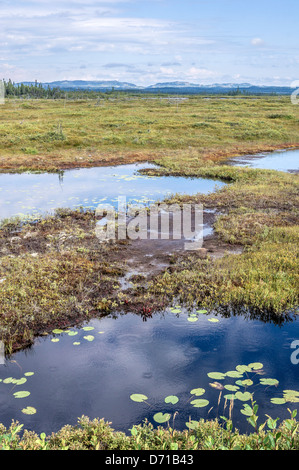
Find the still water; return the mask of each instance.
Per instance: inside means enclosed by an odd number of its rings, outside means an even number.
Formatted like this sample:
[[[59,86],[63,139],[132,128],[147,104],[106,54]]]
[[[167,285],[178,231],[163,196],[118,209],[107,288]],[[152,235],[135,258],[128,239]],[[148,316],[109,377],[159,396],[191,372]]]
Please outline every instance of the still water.
[[[156,168],[151,164],[133,164],[113,167],[102,167],[85,169],[69,170],[60,174],[42,173],[0,174],[0,219],[16,216],[36,215],[48,213],[52,213],[55,209],[64,207],[73,208],[83,207],[94,209],[100,204],[109,204],[116,205],[118,196],[125,196],[128,203],[142,203],[147,204],[164,198],[169,195],[179,193],[191,194],[212,192],[217,188],[223,187],[224,183],[209,179],[163,176],[165,177],[154,177],[138,174],[138,170],[145,168]]]
[[[168,311],[157,315],[145,322],[138,316],[130,314],[94,320],[87,325],[88,330],[72,328],[65,332],[39,338],[31,349],[17,353],[0,368],[0,411],[1,421],[8,426],[13,418],[23,423],[25,428],[48,433],[59,430],[65,424],[76,424],[79,416],[86,415],[91,418],[102,417],[111,422],[114,429],[126,432],[135,424],[141,423],[145,418],[157,425],[154,419],[155,413],[169,413],[171,426],[176,410],[175,429],[184,429],[189,419],[213,418],[228,414],[229,400],[225,409],[225,395],[233,393],[224,388],[218,407],[219,390],[212,388],[210,383],[216,383],[207,373],[235,371],[237,365],[261,363],[264,373],[247,372],[240,378],[227,376],[216,381],[225,385],[235,385],[238,380],[251,379],[253,384],[247,387],[237,385],[238,390],[251,392],[259,405],[260,424],[266,420],[265,413],[275,417],[288,418],[287,408],[296,409],[296,402],[279,405],[271,403],[271,398],[282,397],[285,389],[298,390],[299,365],[292,363],[292,342],[299,338],[299,322],[294,320],[281,325],[257,320],[250,320],[244,316],[221,317],[214,314],[197,314],[196,321],[188,322],[188,313],[180,309],[179,315]],[[234,399],[233,420],[236,427],[245,432],[250,430],[246,418],[241,412],[244,402]],[[146,402],[136,403],[129,397],[133,394],[144,394],[147,398]],[[278,385],[266,386],[259,382],[267,377],[280,381]],[[209,401],[203,408],[195,408],[191,402],[199,398]],[[28,380],[20,385],[5,382],[7,378],[19,379],[23,377]],[[35,408],[36,414],[28,416],[21,411],[29,406]],[[205,392],[199,397],[193,396],[190,391],[202,387]],[[16,398],[13,394],[19,391],[31,392],[26,398]],[[176,396],[178,400],[176,404],[165,403],[166,396]],[[27,376],[28,371],[35,374]],[[211,319],[220,320],[214,323]]]
[[[279,151],[251,156],[245,156],[233,158],[230,162],[238,166],[248,166],[252,168],[262,169],[266,169],[282,171],[286,172],[299,171],[299,150],[283,150]]]

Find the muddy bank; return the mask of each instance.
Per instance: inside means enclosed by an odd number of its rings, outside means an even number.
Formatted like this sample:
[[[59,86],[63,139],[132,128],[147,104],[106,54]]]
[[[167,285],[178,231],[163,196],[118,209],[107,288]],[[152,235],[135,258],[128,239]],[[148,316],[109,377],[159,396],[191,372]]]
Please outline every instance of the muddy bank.
[[[174,160],[179,164],[181,159],[188,159],[188,166],[196,168],[199,160],[204,164],[211,162],[214,163],[224,162],[231,158],[264,152],[269,152],[277,150],[299,149],[299,143],[288,142],[283,145],[279,144],[264,144],[236,145],[226,149],[211,149],[207,148],[199,149],[191,147],[186,149],[181,149],[175,150],[171,149],[132,151],[125,150],[119,151],[92,151],[76,149],[77,150],[70,149],[56,153],[35,155],[16,154],[13,156],[0,155],[0,172],[19,172],[26,171],[49,172],[59,172],[73,169],[111,166],[149,162],[165,165],[171,167]],[[177,174],[184,175],[183,167]]]
[[[5,225],[0,231],[0,306],[1,310],[0,331],[1,339],[7,344],[10,352],[31,344],[35,336],[49,333],[54,328],[64,328],[77,325],[89,318],[104,315],[118,309],[142,315],[148,314],[144,304],[150,304],[151,313],[166,307],[167,299],[151,294],[146,295],[147,283],[174,267],[177,257],[187,256],[184,247],[186,240],[119,240],[100,243],[95,234],[96,219],[93,211],[61,211],[56,215],[22,227],[12,223]],[[217,216],[215,212],[207,211],[203,213],[204,228],[208,233],[200,250],[193,252],[193,256],[201,259],[218,258],[232,252],[238,253],[242,248],[221,242],[212,229]]]

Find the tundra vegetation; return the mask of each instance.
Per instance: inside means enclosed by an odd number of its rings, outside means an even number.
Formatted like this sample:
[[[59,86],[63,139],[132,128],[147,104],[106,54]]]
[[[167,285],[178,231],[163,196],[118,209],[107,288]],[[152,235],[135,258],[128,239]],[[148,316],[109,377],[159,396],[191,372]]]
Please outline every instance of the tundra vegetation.
[[[33,223],[19,219],[1,220],[0,232],[0,334],[8,354],[32,343],[35,337],[57,328],[67,327],[120,309],[142,315],[162,309],[175,302],[191,308],[198,307],[225,311],[229,309],[246,309],[258,316],[267,315],[282,318],[298,311],[298,296],[299,187],[297,174],[232,166],[225,161],[230,157],[282,148],[299,148],[299,108],[292,105],[289,97],[275,96],[191,96],[181,102],[165,96],[154,97],[112,93],[84,99],[79,98],[50,100],[38,99],[7,99],[1,108],[0,125],[0,168],[2,172],[37,171],[61,171],[69,168],[88,167],[146,161],[156,162],[160,168],[144,170],[151,175],[180,175],[218,179],[229,183],[214,193],[192,196],[176,195],[166,202],[183,204],[187,202],[204,204],[204,208],[216,210],[215,237],[227,246],[227,255],[220,257],[201,257],[195,252],[182,252],[174,256],[166,269],[147,277],[146,284],[138,277],[130,289],[121,290],[121,280],[126,273],[126,262],[134,247],[128,239],[100,245],[95,233],[96,218],[94,211],[62,209]],[[298,427],[293,414],[278,430],[273,420],[268,421],[268,432],[263,428],[248,436],[243,436],[232,430],[230,421],[224,429],[218,422],[201,422],[199,428],[181,433],[171,428],[154,430],[149,423],[132,428],[132,437],[113,432],[108,423],[81,418],[78,428],[66,427],[50,438],[39,437],[29,431],[19,438],[21,427],[14,422],[9,430],[1,428],[1,446],[11,448],[84,448],[119,449],[268,448],[298,448]],[[235,244],[242,246],[242,254],[229,254],[229,248]]]

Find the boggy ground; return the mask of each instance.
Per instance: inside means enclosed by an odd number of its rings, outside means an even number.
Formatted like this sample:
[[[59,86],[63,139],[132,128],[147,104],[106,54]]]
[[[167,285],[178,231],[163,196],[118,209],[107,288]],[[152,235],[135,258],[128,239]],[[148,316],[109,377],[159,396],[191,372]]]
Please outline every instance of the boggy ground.
[[[299,108],[291,103],[290,97],[276,96],[245,96],[241,97],[217,96],[189,96],[182,102],[178,104],[166,96],[162,97],[145,96],[139,97],[123,94],[116,94],[105,99],[37,100],[7,99],[1,107],[0,120],[0,170],[5,171],[22,171],[26,170],[53,171],[81,167],[89,167],[149,161],[154,161],[167,167],[179,170],[183,166],[195,169],[199,166],[236,156],[278,149],[299,147],[298,123],[299,119]]]
[[[184,251],[184,240],[120,240],[101,242],[96,235],[96,222],[95,211],[73,210],[59,210],[52,216],[48,216],[38,221],[25,223],[17,220],[4,221],[0,230],[0,308],[0,330],[1,338],[10,352],[31,344],[35,336],[47,334],[54,328],[79,324],[95,316],[100,316],[116,310],[135,312],[146,319],[156,311],[165,308],[169,301],[165,296],[155,295],[149,288],[156,278],[169,270]],[[205,239],[203,247],[195,256],[205,260],[209,256],[220,257],[231,251],[240,249],[218,239],[218,235],[212,234]],[[215,221],[215,213],[204,212],[204,224],[210,227]]]
[[[204,240],[203,250],[191,252],[182,249],[183,241],[175,242],[166,240],[148,241],[123,240],[100,243],[95,232],[95,212],[58,210],[55,216],[49,216],[35,223],[23,224],[21,231],[17,221],[7,221],[2,224],[0,235],[0,319],[1,337],[10,352],[31,343],[35,335],[48,333],[54,328],[74,325],[93,317],[119,311],[140,314],[145,319],[172,303],[181,303],[192,308],[199,306],[216,309],[252,309],[263,317],[266,312],[280,319],[297,309],[299,294],[298,246],[299,236],[298,220],[299,198],[299,176],[286,173],[213,164],[199,169],[197,175],[227,180],[231,183],[212,194],[193,196],[177,196],[166,202],[203,204],[205,210],[204,223],[214,227],[214,233]],[[146,171],[164,174],[165,169]]]
[[[175,196],[169,203],[202,203],[205,210],[212,209],[216,214],[206,213],[214,227],[214,233],[204,244],[206,251],[186,252],[175,245],[156,243],[155,248],[144,242],[119,241],[111,244],[100,244],[95,235],[95,218],[93,212],[61,211],[34,224],[27,224],[20,229],[17,221],[4,221],[0,231],[0,339],[5,341],[7,353],[33,342],[34,335],[47,333],[53,328],[77,324],[92,317],[114,311],[134,311],[146,318],[171,303],[180,302],[191,307],[198,305],[210,308],[239,308],[252,309],[261,315],[267,312],[279,319],[298,308],[298,253],[299,227],[298,223],[299,191],[298,175],[272,171],[233,167],[223,163],[229,157],[279,148],[299,147],[299,108],[291,105],[289,97],[247,97],[243,99],[214,97],[191,97],[178,107],[167,101],[118,99],[101,103],[76,100],[69,102],[25,101],[7,100],[0,121],[1,171],[51,170],[152,160],[159,164],[161,168],[146,173],[204,177],[222,180],[228,183],[224,188],[208,195]]]

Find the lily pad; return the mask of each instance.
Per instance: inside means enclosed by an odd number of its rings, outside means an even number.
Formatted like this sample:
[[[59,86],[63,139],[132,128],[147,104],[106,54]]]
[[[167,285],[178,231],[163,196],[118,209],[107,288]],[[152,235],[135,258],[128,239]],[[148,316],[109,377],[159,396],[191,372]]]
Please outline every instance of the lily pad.
[[[169,310],[173,313],[181,313],[182,312],[181,309],[176,308],[172,308]]]
[[[253,385],[253,381],[250,379],[246,379],[242,381],[242,385],[246,387],[249,386]]]
[[[188,321],[191,322],[197,322],[198,320],[198,318],[196,317],[188,317]]]
[[[79,342],[73,342],[73,346],[74,344],[76,346],[82,344]]]
[[[23,409],[22,408],[22,413],[26,414],[27,415],[31,415],[36,414],[37,410],[33,407],[29,406],[27,407]]]
[[[290,403],[295,403],[299,402],[299,392],[294,390],[284,390],[284,397],[285,401],[292,402]]]
[[[227,373],[226,371],[226,376],[234,378],[239,378],[243,376],[244,375],[237,371],[228,371]]]
[[[82,328],[84,331],[91,331],[95,329],[95,328],[90,326],[87,326]]]
[[[51,342],[55,343],[61,341],[57,338],[53,338],[52,337]]]
[[[278,398],[272,398],[270,399],[271,403],[276,404],[285,404],[286,402],[285,398],[281,398],[277,397]]]
[[[235,391],[239,390],[239,387],[235,385],[225,385],[224,388],[229,391]]]
[[[84,336],[84,339],[90,342],[91,342],[95,339],[94,336],[90,335],[86,335],[88,336]]]
[[[200,314],[204,314],[208,313],[207,310],[201,309],[203,310],[197,310],[196,312]]]
[[[16,392],[13,394],[15,397],[16,398],[24,398],[30,395],[30,392],[28,391],[18,391],[20,392]]]
[[[13,382],[14,378],[13,377],[9,377],[5,379],[4,378],[3,383],[8,384]]]
[[[171,417],[171,414],[167,413],[162,414],[164,413],[159,412],[154,415],[153,418],[156,422],[161,424],[169,421]]]
[[[168,396],[165,399],[165,403],[167,403],[176,404],[179,400],[180,399],[176,396],[172,395]]]
[[[199,425],[199,421],[193,420],[188,421],[190,422],[186,422],[186,426],[191,430],[195,430],[198,429]]]
[[[69,331],[68,334],[70,336],[76,336],[78,333],[79,332],[73,331]]]
[[[245,372],[251,372],[251,368],[249,366],[245,365],[237,365],[236,368],[237,371],[243,374]]]
[[[27,382],[27,380],[24,376],[23,378],[16,380],[15,383],[17,385],[21,385]]]
[[[248,401],[252,398],[252,394],[248,392],[241,392],[239,391],[235,393],[235,398],[241,401]]]
[[[35,375],[34,374],[34,372],[27,372],[23,374],[27,377]]]
[[[193,395],[198,396],[200,396],[204,394],[205,393],[205,389],[201,388],[196,388],[192,389],[190,393]]]
[[[224,398],[228,400],[234,400],[235,398],[235,394],[227,394],[223,396],[225,397]]]
[[[191,400],[191,404],[196,408],[199,408],[207,406],[209,403],[209,401],[205,399],[196,399],[192,401]]]
[[[275,379],[269,378],[263,378],[259,380],[262,385],[270,385],[268,386],[274,385],[278,385],[279,383],[279,381]]]
[[[143,402],[149,398],[145,395],[141,394],[132,394],[130,397],[131,400],[135,402]]]
[[[219,322],[219,320],[215,318],[210,318],[212,319],[208,319],[208,321],[214,323]]]
[[[225,374],[224,374],[220,372],[211,372],[207,374],[208,376],[209,377],[216,380],[221,380],[225,379]]]
[[[63,330],[59,329],[56,329],[52,330],[52,333],[56,334],[60,334],[63,333]]]
[[[248,368],[249,367],[254,370],[259,370],[263,368],[263,364],[259,362],[254,362],[256,363],[252,363],[248,364]]]

